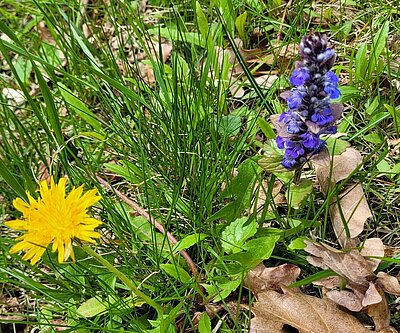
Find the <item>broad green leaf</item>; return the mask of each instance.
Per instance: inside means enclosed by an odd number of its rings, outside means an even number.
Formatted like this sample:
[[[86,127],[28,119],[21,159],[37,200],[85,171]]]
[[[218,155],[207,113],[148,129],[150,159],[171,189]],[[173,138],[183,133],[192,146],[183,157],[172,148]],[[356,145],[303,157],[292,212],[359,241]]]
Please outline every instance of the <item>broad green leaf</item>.
[[[239,218],[229,224],[224,230],[221,234],[222,247],[226,253],[236,253],[241,251],[243,246],[247,239],[253,236],[257,232],[258,224],[254,219],[249,222],[247,217],[242,217],[244,218]]]
[[[233,280],[228,280],[226,279],[225,278],[223,282],[217,282],[217,284],[215,285],[211,285],[203,284],[203,286],[207,292],[210,298],[213,298],[213,301],[216,302],[220,301],[226,298],[227,297],[235,290],[239,287],[241,283],[241,278],[237,278]]]
[[[372,72],[375,70],[378,59],[381,54],[386,46],[389,29],[389,21],[386,21],[382,27],[375,35],[373,39],[372,48],[369,61],[368,73],[368,77],[371,77]]]
[[[371,133],[366,135],[365,134],[364,139],[367,141],[374,144],[380,144],[382,143],[384,139],[382,135],[383,134],[377,133]]]
[[[242,124],[241,121],[241,117],[236,115],[230,114],[231,115],[222,116],[219,125],[218,130],[221,135],[228,136],[234,136],[238,134],[240,130]]]
[[[376,96],[372,101],[371,103],[371,100],[365,111],[367,115],[372,115],[378,107],[380,102],[379,96]]]
[[[293,250],[302,250],[306,247],[306,243],[305,245],[304,240],[307,238],[305,237],[299,237],[291,241],[289,245],[288,244],[288,249]]]
[[[399,132],[400,130],[400,108],[396,107],[395,109],[393,106],[386,104],[384,104],[384,106],[388,111],[393,118],[394,122],[394,125],[397,132]]]
[[[206,238],[207,236],[206,234],[202,233],[198,234],[195,234],[189,235],[185,237],[176,244],[173,249],[174,252],[178,252],[183,250],[189,248],[195,244],[200,242]]]
[[[244,11],[242,14],[237,17],[235,21],[235,25],[237,29],[239,36],[242,41],[246,41],[245,25],[247,18],[247,11]]]
[[[264,135],[269,139],[275,139],[276,135],[272,127],[264,118],[260,117],[257,119],[257,123]]]
[[[142,183],[143,179],[139,177],[136,176],[132,171],[125,167],[117,164],[111,163],[104,163],[104,167],[108,170],[122,177],[126,180],[130,182],[132,184],[138,184]]]
[[[200,34],[192,32],[187,32],[179,31],[176,29],[172,28],[168,27],[170,28],[156,28],[148,29],[147,31],[150,35],[154,35],[163,37],[172,41],[180,41],[185,42],[202,47],[206,46],[205,45],[205,41]]]
[[[88,318],[93,317],[102,313],[106,311],[108,309],[107,308],[102,300],[96,297],[92,297],[79,306],[77,310],[77,314],[86,318]]]
[[[247,251],[251,253],[254,258],[262,259],[264,260],[269,259],[273,252],[276,242],[281,238],[278,236],[271,236],[269,237],[261,237],[250,240],[244,244],[243,248]]]
[[[198,324],[198,329],[199,333],[211,333],[212,329],[211,326],[211,322],[209,317],[207,313],[206,312],[202,312],[204,313],[202,314]]]
[[[391,169],[390,165],[389,164],[386,160],[381,160],[376,166],[378,170],[379,171],[383,173],[389,173]]]
[[[85,121],[92,126],[95,130],[100,131],[103,129],[96,115],[92,112],[89,109],[84,102],[83,102],[75,96],[73,94],[66,86],[61,83],[58,83],[59,89],[62,96],[67,104]]]
[[[249,271],[260,264],[263,259],[259,258],[257,253],[256,256],[251,252],[239,252],[235,253],[219,258],[224,261],[224,265],[220,268],[226,271],[228,275],[236,275],[245,273]]]
[[[300,208],[301,203],[305,200],[312,191],[313,189],[313,184],[311,180],[307,179],[303,179],[298,185],[294,184],[291,185],[286,192],[286,196],[288,203],[291,207],[296,209]]]
[[[335,155],[341,155],[347,148],[351,146],[351,144],[345,140],[331,137],[330,137],[326,139],[328,151],[329,151],[330,156]]]
[[[190,275],[184,269],[177,265],[173,264],[161,264],[160,267],[169,275],[174,278],[183,283],[188,283],[191,279]]]
[[[200,32],[205,39],[208,37],[209,31],[209,26],[208,21],[198,1],[196,1],[196,10],[197,22],[198,28]]]

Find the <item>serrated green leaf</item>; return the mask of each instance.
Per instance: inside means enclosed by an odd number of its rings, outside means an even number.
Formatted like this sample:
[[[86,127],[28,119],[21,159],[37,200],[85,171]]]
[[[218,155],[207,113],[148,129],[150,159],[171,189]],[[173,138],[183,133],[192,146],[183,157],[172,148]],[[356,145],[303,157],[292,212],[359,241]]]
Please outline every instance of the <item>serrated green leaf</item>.
[[[308,179],[302,179],[300,183],[298,185],[294,184],[291,185],[286,192],[286,196],[288,203],[291,207],[296,209],[300,208],[301,203],[305,200],[312,191],[313,189],[313,183]]]
[[[198,234],[195,234],[189,235],[185,237],[176,244],[173,249],[173,252],[178,252],[183,250],[189,248],[195,244],[200,242],[206,238],[207,236],[206,234],[202,233]]]
[[[161,264],[160,267],[169,275],[174,278],[183,283],[188,283],[191,279],[190,275],[184,269],[179,266],[175,264]]]
[[[257,222],[253,220],[249,222],[247,217],[242,217],[244,218],[239,218],[229,224],[224,230],[221,234],[222,248],[227,253],[236,253],[241,251],[245,241],[251,237],[256,233],[258,226]]]
[[[77,310],[77,314],[83,317],[88,318],[93,317],[102,313],[106,311],[108,307],[106,307],[101,299],[96,297],[92,297],[79,306]]]

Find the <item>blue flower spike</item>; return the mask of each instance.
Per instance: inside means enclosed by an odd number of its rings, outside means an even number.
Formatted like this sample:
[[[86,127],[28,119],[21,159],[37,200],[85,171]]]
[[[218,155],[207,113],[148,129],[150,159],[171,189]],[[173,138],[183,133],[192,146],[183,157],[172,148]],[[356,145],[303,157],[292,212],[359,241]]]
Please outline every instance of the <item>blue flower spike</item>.
[[[277,128],[278,134],[276,140],[278,148],[285,150],[282,165],[289,170],[300,169],[309,157],[320,152],[326,143],[320,136],[324,134],[336,134],[336,128],[333,124],[340,116],[343,107],[339,104],[330,101],[339,97],[338,78],[331,69],[336,57],[334,50],[329,48],[326,36],[316,33],[312,35],[303,36],[300,45],[299,53],[301,60],[296,63],[296,67],[290,78],[290,82],[293,87],[290,94],[286,99],[288,109],[280,115]]]

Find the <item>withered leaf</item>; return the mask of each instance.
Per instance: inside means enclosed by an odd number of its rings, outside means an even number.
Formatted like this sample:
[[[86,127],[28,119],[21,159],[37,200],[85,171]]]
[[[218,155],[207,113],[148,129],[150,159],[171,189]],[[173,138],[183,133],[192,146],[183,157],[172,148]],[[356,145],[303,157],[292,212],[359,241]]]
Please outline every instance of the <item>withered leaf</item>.
[[[244,281],[244,286],[249,289],[255,294],[257,294],[265,290],[270,289],[277,291],[280,291],[282,286],[286,286],[294,283],[300,274],[300,268],[292,264],[286,263],[276,267],[265,267],[262,263],[248,273]]]
[[[303,294],[283,287],[284,293],[282,294],[272,290],[268,290],[264,291],[258,295],[258,300],[253,305],[252,310],[255,316],[251,321],[250,328],[250,332],[257,333],[281,333],[285,324],[297,329],[301,333],[366,333],[371,332],[361,324],[356,318],[345,312],[340,310],[335,303],[327,299],[321,299]]]
[[[389,275],[383,272],[378,272],[377,277],[376,284],[380,287],[386,292],[393,295],[400,296],[400,285],[399,281],[396,277],[392,276]]]
[[[385,251],[385,247],[381,239],[379,238],[369,238],[364,242],[363,247],[360,252],[360,254],[364,257],[384,257]],[[365,259],[371,264],[371,271],[375,271],[379,265],[381,261],[381,259],[375,258],[369,258]]]
[[[372,215],[362,187],[359,183],[356,185],[352,185],[348,187],[339,195],[339,201],[335,201],[330,208],[330,214],[333,227],[336,235],[339,241],[343,246],[346,243],[347,237],[345,229],[346,224],[349,231],[349,238],[351,239],[356,237],[363,231],[365,223]]]
[[[312,162],[315,169],[318,180],[322,190],[325,194],[338,182],[346,178],[360,165],[362,161],[362,157],[359,151],[355,149],[350,147],[345,150],[342,154],[333,156],[329,156],[328,152],[325,150],[318,154],[312,157]]]

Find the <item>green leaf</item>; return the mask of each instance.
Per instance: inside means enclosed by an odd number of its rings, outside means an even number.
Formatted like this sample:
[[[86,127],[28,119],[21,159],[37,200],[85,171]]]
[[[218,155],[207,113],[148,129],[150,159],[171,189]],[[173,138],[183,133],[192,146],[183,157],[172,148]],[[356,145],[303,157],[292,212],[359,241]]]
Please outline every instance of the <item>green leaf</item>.
[[[246,251],[250,252],[254,258],[256,258],[264,260],[269,259],[272,254],[275,247],[276,243],[280,238],[279,236],[271,236],[269,237],[261,237],[250,240],[248,242],[247,241],[243,247]]]
[[[248,217],[244,217],[235,220],[227,226],[221,234],[221,238],[223,250],[227,253],[236,253],[241,251],[245,241],[251,237],[256,233],[258,226],[257,221],[253,220],[248,223]]]
[[[360,45],[356,54],[355,61],[355,67],[356,77],[361,80],[365,80],[365,75],[368,63],[367,56],[367,45],[368,44],[364,43]]]
[[[224,279],[224,282],[219,282],[215,285],[211,285],[203,284],[203,285],[207,292],[207,293],[211,299],[212,297],[214,302],[218,302],[226,298],[227,297],[235,290],[239,287],[241,283],[241,278],[237,278],[233,280],[228,280]]]
[[[179,266],[175,264],[161,264],[160,267],[169,275],[174,278],[183,283],[188,283],[191,279],[190,275],[184,269]]]
[[[368,77],[371,77],[372,72],[375,70],[378,59],[381,54],[386,46],[389,29],[389,21],[386,21],[385,23],[379,31],[379,32],[375,34],[372,45],[372,48],[369,61],[368,73]]]
[[[275,139],[276,137],[276,135],[272,127],[264,118],[260,117],[257,119],[257,123],[264,135],[269,139]]]
[[[247,11],[244,11],[242,14],[237,17],[235,21],[235,25],[237,29],[239,36],[242,41],[245,41],[246,39],[245,29],[245,25],[247,18]]]
[[[207,236],[206,234],[202,233],[198,234],[195,234],[189,235],[185,237],[176,244],[173,249],[173,252],[178,252],[183,250],[189,248],[195,244],[200,242],[206,238]]]
[[[122,177],[126,180],[130,182],[132,184],[138,184],[142,183],[143,179],[139,177],[138,177],[129,169],[123,166],[113,163],[104,163],[104,167],[108,170]]]
[[[170,28],[156,28],[148,29],[147,31],[150,35],[154,35],[163,37],[172,41],[180,41],[185,42],[202,47],[206,46],[205,45],[205,41],[200,34],[192,32],[185,32],[175,29],[168,27]]]
[[[397,132],[399,132],[400,130],[400,109],[396,107],[395,109],[393,106],[386,104],[384,104],[384,106],[393,118],[394,122],[394,125]]]
[[[308,239],[305,237],[299,237],[295,239],[291,241],[292,242],[288,245],[288,249],[293,250],[303,250],[306,246],[306,244],[304,242],[305,239]]]
[[[65,101],[79,116],[96,130],[101,132],[102,127],[97,117],[94,113],[90,111],[86,104],[73,95],[73,94],[66,86],[61,83],[57,83],[60,89],[60,93]]]
[[[345,140],[331,137],[330,137],[326,139],[328,151],[329,151],[330,156],[337,155],[341,155],[347,148],[351,146],[351,144]]]
[[[300,208],[301,203],[305,200],[312,191],[313,189],[313,184],[311,180],[307,179],[302,179],[300,183],[298,185],[294,184],[291,185],[288,189],[286,193],[286,197],[288,201],[288,203],[291,207],[296,209]]]
[[[211,331],[212,331],[210,318],[206,312],[203,312],[198,324],[198,329],[199,333],[211,333]]]
[[[76,312],[80,315],[86,318],[88,318],[93,317],[106,311],[107,307],[104,305],[102,300],[96,297],[93,297],[86,301],[80,306],[79,307]]]
[[[196,10],[197,22],[198,28],[200,32],[204,38],[207,38],[209,33],[209,26],[208,21],[198,1],[196,1]]]
[[[390,165],[389,164],[386,160],[381,160],[376,166],[378,170],[379,171],[383,173],[389,173],[391,169]]]
[[[378,107],[380,103],[380,101],[379,96],[376,96],[372,101],[371,103],[371,100],[365,111],[367,115],[372,115]]]
[[[383,134],[377,133],[371,133],[369,134],[364,136],[364,139],[368,142],[375,144],[380,144],[382,143],[384,139],[382,135]]]
[[[219,124],[218,130],[221,135],[228,136],[234,136],[238,134],[242,125],[241,121],[241,117],[236,115],[230,114],[229,115],[223,116],[222,115],[221,120]]]

